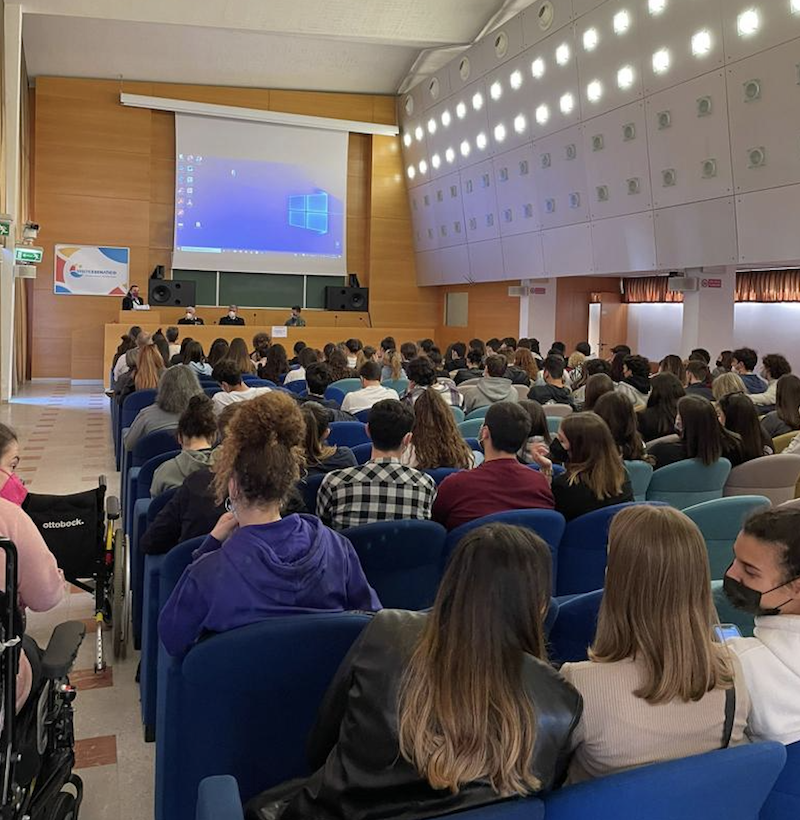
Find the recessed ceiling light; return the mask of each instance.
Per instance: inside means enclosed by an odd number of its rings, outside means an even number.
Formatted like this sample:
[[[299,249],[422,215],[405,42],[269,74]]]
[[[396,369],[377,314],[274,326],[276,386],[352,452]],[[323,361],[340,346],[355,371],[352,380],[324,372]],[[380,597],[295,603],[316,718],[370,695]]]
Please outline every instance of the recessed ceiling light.
[[[613,17],[613,25],[615,33],[619,35],[623,34],[629,30],[631,22],[630,19],[630,13],[626,10],[621,10]]]
[[[451,115],[449,110],[444,110],[441,116],[441,122],[444,127],[448,127],[451,122]]]
[[[407,175],[409,179],[414,179],[416,175],[416,170],[414,166],[410,165],[407,169]]]
[[[527,122],[525,116],[520,114],[515,117],[514,122],[514,129],[516,133],[520,134],[524,132],[527,126]]]
[[[594,80],[587,85],[587,97],[590,102],[596,102],[601,99],[603,91],[602,83],[598,80]]]
[[[737,27],[739,35],[744,37],[754,35],[760,27],[761,22],[758,10],[754,8],[750,8],[739,15],[737,19]]]
[[[560,109],[563,114],[566,115],[570,114],[574,108],[574,96],[570,93],[565,93],[560,99]]]
[[[667,4],[667,0],[649,0],[648,5],[649,11],[651,15],[655,16],[661,14],[665,9]]]
[[[545,64],[543,58],[537,58],[532,61],[531,66],[531,73],[534,78],[539,79],[544,75],[545,71]]]
[[[427,161],[423,159],[423,160],[420,161],[418,166],[420,174],[424,175],[426,174],[428,170],[428,166]]]
[[[652,63],[653,71],[658,74],[664,73],[669,69],[671,61],[670,52],[666,49],[662,49],[653,54]]]
[[[438,169],[441,164],[441,158],[438,153],[433,155],[431,159],[431,163],[434,169]]]
[[[484,150],[487,146],[488,142],[487,137],[485,133],[482,132],[477,135],[476,140],[476,145],[479,150]]]
[[[506,135],[506,128],[504,124],[500,123],[494,127],[494,137],[497,142],[504,142]]]
[[[415,133],[415,137],[418,142],[422,141],[424,134],[423,130],[421,126],[417,126],[414,133]]]
[[[599,40],[599,36],[596,28],[590,28],[583,33],[583,46],[586,51],[592,51],[597,47]]]
[[[456,115],[459,119],[463,119],[466,115],[467,111],[466,104],[462,101],[457,104],[456,109]]]
[[[693,55],[698,57],[703,56],[711,50],[712,41],[710,32],[706,28],[694,34],[691,41],[692,51]]]
[[[427,127],[428,133],[432,135],[436,133],[437,128],[437,124],[436,119],[432,118],[428,120]]]
[[[452,147],[448,147],[445,152],[445,158],[448,164],[452,164],[455,159],[455,152]]]
[[[480,92],[476,92],[472,98],[472,106],[475,111],[479,111],[483,107],[484,99]]]
[[[535,114],[537,123],[541,125],[546,124],[549,119],[549,109],[546,104],[542,104],[537,107]]]
[[[490,95],[493,100],[498,100],[502,95],[502,84],[498,81],[494,81],[490,87]]]
[[[571,53],[568,43],[562,43],[556,50],[556,63],[561,66],[566,65],[569,61]]]
[[[634,71],[631,65],[626,65],[619,69],[617,76],[618,87],[624,90],[629,88],[633,85],[634,79]]]
[[[406,147],[410,146],[412,142],[412,136],[409,132],[405,132],[404,136],[403,137],[403,142]]]
[[[516,70],[512,72],[509,78],[509,82],[513,90],[517,90],[521,87],[523,80],[523,76],[521,70]]]
[[[460,152],[463,157],[469,156],[471,149],[470,144],[468,140],[464,140],[460,145]]]

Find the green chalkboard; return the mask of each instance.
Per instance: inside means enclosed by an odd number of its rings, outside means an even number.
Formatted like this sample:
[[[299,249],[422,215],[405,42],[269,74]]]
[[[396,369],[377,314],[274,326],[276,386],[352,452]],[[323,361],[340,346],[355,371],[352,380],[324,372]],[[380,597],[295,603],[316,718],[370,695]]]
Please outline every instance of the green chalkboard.
[[[216,287],[217,273],[214,271],[199,271],[191,270],[173,269],[172,274],[172,278],[176,280],[191,281],[196,282],[196,302],[197,306],[216,306]]]
[[[238,306],[269,308],[289,308],[294,305],[303,305],[303,276],[296,274],[278,274],[242,273],[220,272],[219,300],[221,305],[234,304]]]
[[[305,308],[325,309],[325,288],[328,286],[343,287],[345,284],[345,276],[326,276],[310,275],[306,277],[306,295]]]

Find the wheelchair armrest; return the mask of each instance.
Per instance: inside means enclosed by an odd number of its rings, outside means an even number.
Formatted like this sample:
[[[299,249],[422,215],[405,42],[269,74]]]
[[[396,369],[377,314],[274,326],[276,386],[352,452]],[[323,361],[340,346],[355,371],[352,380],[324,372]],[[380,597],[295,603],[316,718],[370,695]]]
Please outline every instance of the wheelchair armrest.
[[[73,666],[86,631],[85,625],[78,621],[70,621],[58,625],[52,635],[41,662],[41,668],[44,678],[53,680],[65,677]]]
[[[120,516],[120,500],[115,496],[109,496],[106,500],[106,515],[111,520],[117,520]]]

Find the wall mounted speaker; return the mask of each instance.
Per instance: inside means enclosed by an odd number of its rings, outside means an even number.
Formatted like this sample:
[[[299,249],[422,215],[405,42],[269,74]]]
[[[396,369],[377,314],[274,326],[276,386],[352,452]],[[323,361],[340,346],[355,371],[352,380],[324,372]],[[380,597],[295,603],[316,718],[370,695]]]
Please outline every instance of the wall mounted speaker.
[[[150,279],[148,285],[148,301],[151,306],[158,307],[180,306],[185,307],[196,305],[196,283],[192,281],[168,280],[156,280]]]
[[[328,286],[326,289],[326,310],[341,311],[363,312],[368,311],[369,289],[360,287],[342,287]]]

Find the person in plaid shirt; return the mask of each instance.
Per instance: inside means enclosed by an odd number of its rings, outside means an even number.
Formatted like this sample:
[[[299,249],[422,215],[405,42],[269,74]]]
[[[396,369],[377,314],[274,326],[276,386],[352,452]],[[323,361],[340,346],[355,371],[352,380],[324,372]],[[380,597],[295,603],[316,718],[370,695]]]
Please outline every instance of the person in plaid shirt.
[[[373,443],[372,457],[366,464],[332,472],[325,476],[318,493],[316,513],[323,523],[338,530],[384,520],[409,519],[430,519],[436,488],[434,480],[421,471],[402,465],[400,459],[410,442],[414,416],[410,407],[395,399],[385,399],[372,406],[367,431]]]

